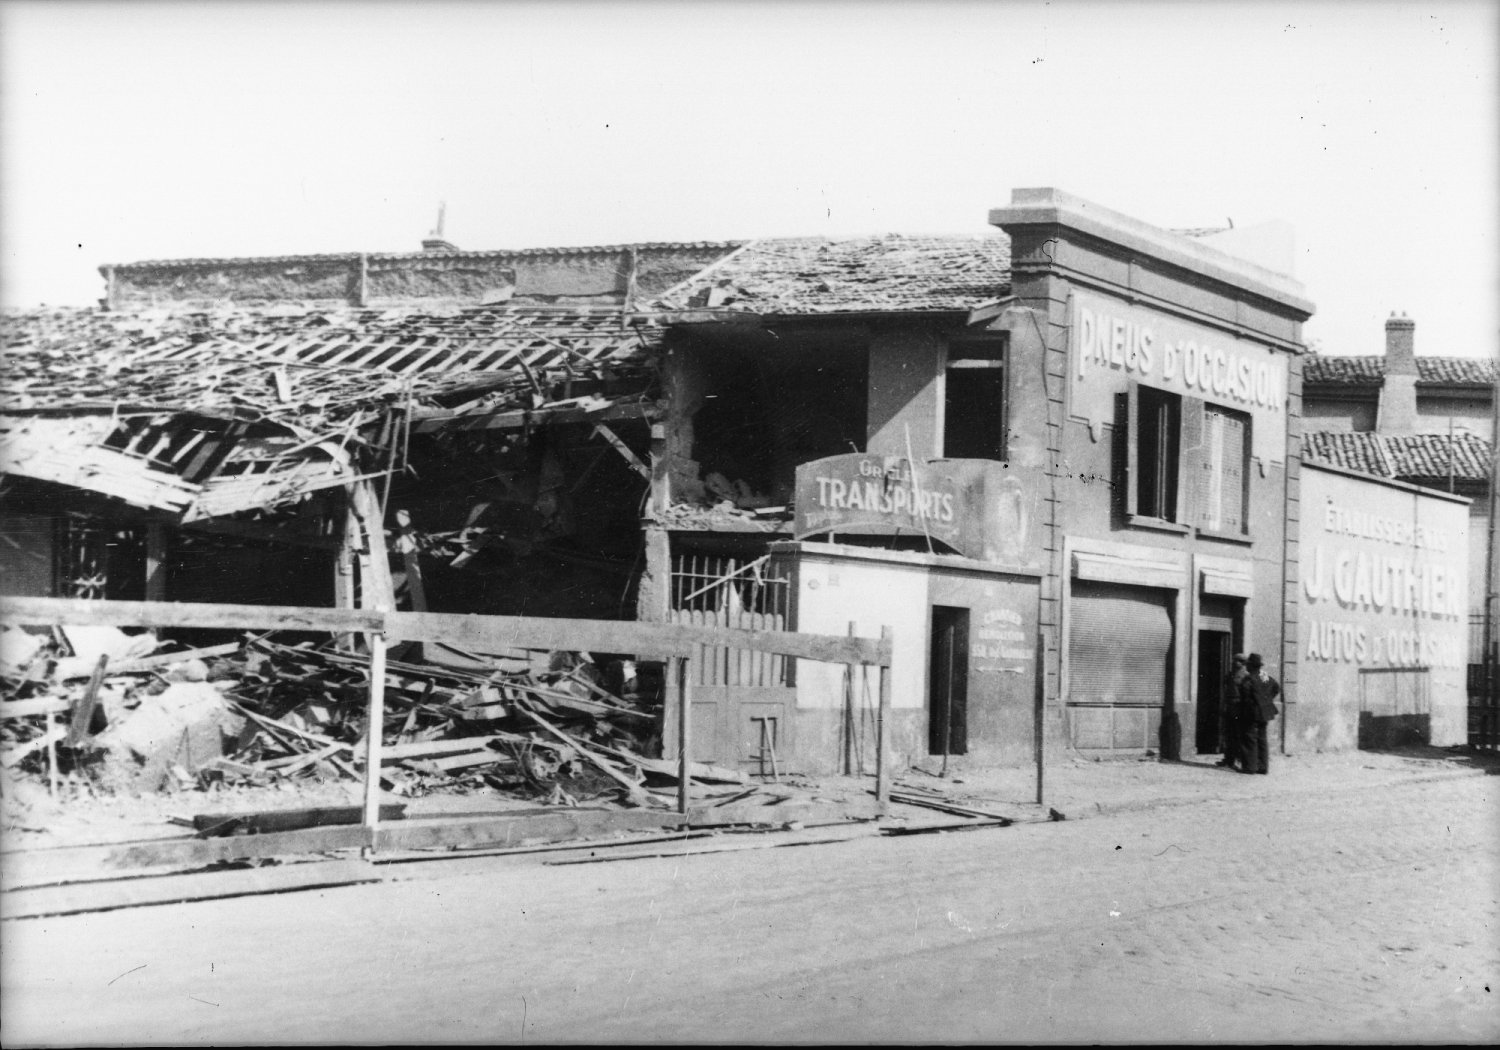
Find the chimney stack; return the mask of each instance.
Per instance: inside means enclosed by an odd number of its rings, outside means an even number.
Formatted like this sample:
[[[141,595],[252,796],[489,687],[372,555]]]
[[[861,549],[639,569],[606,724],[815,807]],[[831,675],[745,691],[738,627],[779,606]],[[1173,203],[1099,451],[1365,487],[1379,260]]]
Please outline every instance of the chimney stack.
[[[1415,433],[1417,421],[1416,386],[1418,372],[1414,348],[1414,334],[1415,322],[1404,314],[1398,316],[1393,312],[1385,324],[1386,338],[1383,381],[1380,396],[1377,430],[1380,434],[1390,436],[1408,436]]]
[[[1398,317],[1394,312],[1385,324],[1386,338],[1385,375],[1417,375],[1414,347],[1414,334],[1415,322],[1404,314]]]
[[[444,239],[444,229],[446,202],[442,202],[439,207],[436,227],[422,242],[423,251],[432,252],[447,252],[458,251],[457,246]]]

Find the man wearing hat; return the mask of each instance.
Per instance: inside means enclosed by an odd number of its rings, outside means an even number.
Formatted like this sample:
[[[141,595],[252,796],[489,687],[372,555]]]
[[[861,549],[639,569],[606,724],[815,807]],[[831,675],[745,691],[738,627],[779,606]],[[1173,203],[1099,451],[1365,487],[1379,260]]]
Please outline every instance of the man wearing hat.
[[[1246,668],[1247,656],[1243,653],[1234,653],[1231,670],[1224,683],[1220,708],[1221,724],[1220,729],[1223,741],[1223,756],[1216,765],[1234,769],[1241,748],[1243,731],[1239,719],[1239,687],[1242,680],[1247,674]]]
[[[1267,739],[1267,724],[1279,713],[1274,700],[1280,695],[1280,687],[1276,680],[1263,672],[1263,660],[1259,653],[1251,653],[1246,660],[1246,673],[1239,685],[1240,711],[1243,733],[1243,743],[1240,756],[1242,772],[1264,774],[1269,772],[1269,751]]]

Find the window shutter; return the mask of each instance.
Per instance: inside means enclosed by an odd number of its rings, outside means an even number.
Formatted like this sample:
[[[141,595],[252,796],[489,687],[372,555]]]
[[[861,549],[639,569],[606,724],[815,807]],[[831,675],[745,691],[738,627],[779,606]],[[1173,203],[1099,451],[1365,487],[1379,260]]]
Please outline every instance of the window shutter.
[[[1213,468],[1205,454],[1205,402],[1199,398],[1183,396],[1181,406],[1181,436],[1178,467],[1180,481],[1177,492],[1177,521],[1185,524],[1191,522],[1203,525],[1202,514],[1206,504],[1207,475]]]
[[[1122,475],[1119,479],[1119,486],[1124,498],[1123,509],[1126,516],[1134,517],[1138,512],[1137,480],[1139,476],[1139,438],[1135,422],[1139,417],[1139,386],[1132,382],[1127,391],[1116,396],[1116,440],[1123,442]]]

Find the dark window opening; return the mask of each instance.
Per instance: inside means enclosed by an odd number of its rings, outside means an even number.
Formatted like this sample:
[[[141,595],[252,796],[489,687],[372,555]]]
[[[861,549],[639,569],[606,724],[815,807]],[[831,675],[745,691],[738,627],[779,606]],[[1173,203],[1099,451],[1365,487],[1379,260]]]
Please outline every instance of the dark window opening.
[[[1004,461],[1007,457],[1008,399],[1005,348],[1003,342],[954,343],[950,350],[945,379],[945,416],[942,454],[947,458],[972,458]]]
[[[1137,476],[1136,494],[1136,515],[1175,522],[1177,518],[1178,474],[1181,422],[1181,396],[1146,387],[1138,387]]]

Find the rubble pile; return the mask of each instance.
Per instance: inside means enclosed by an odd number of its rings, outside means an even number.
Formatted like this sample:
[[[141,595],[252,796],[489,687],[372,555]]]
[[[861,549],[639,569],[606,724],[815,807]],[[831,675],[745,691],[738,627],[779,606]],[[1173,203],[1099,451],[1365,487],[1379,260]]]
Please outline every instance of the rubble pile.
[[[46,635],[6,629],[0,637],[0,752],[10,776],[46,778],[54,792],[60,779],[102,792],[144,792],[317,780],[364,780],[371,661],[368,654],[326,644],[284,644],[262,637],[200,649],[156,652],[168,645],[152,634],[127,635],[112,628],[59,628]],[[454,664],[416,659],[398,647],[386,662],[380,787],[398,796],[485,791],[554,804],[607,803],[663,808],[675,804],[676,764],[644,756],[659,750],[660,676],[629,661],[616,661],[603,670],[584,654],[555,653],[541,670],[530,661],[455,656]],[[747,784],[742,773],[694,763],[689,774],[703,784]]]

